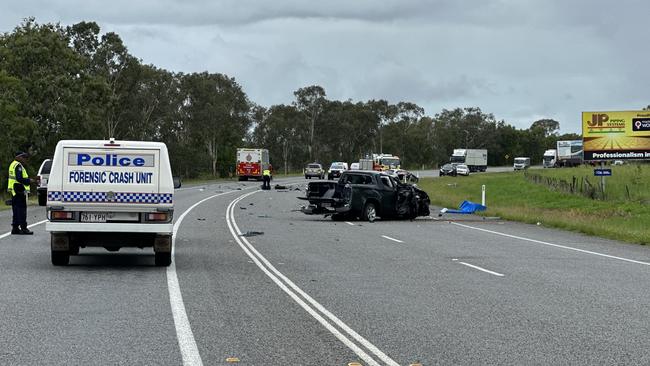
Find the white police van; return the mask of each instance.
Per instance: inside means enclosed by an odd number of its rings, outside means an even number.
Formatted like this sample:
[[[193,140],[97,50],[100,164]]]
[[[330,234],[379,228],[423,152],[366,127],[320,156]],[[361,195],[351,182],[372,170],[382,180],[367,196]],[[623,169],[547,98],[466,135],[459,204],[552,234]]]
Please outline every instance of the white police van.
[[[103,247],[110,251],[116,251],[123,247],[154,247],[156,266],[169,266],[171,261],[173,226],[173,198],[174,188],[180,186],[180,181],[173,179],[166,144],[158,142],[111,141],[97,140],[62,140],[57,144],[49,177],[47,197],[47,217],[46,230],[50,232],[52,263],[56,265],[68,265],[70,255],[79,254],[79,248],[92,247]]]

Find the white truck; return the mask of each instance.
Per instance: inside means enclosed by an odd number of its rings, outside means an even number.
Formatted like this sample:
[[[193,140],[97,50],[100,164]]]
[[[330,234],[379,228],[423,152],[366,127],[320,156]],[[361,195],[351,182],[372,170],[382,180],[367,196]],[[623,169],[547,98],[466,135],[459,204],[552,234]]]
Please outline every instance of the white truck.
[[[452,154],[450,158],[450,163],[463,164],[467,165],[471,172],[481,171],[484,172],[487,170],[487,161],[488,153],[486,149],[454,149]]]
[[[56,147],[48,182],[47,201],[47,217],[46,230],[51,234],[51,257],[53,265],[67,265],[71,255],[77,255],[80,248],[93,247],[103,247],[110,251],[117,251],[123,247],[153,247],[156,266],[167,266],[171,264],[174,200],[174,188],[180,187],[180,180],[173,179],[166,144],[158,142],[120,141],[110,140],[61,140]]]
[[[549,149],[544,152],[543,157],[543,168],[552,168],[557,166],[557,150],[555,149]]]
[[[267,149],[255,148],[237,148],[236,165],[236,172],[240,181],[244,181],[253,178],[258,180],[262,180],[263,172],[265,169],[269,169],[270,164],[269,157],[269,152]]]
[[[565,140],[563,141],[557,141],[557,165],[563,167],[572,167],[580,165],[583,163],[583,140]]]
[[[513,169],[516,170],[525,170],[529,168],[530,166],[530,158],[528,157],[515,157],[513,165]]]

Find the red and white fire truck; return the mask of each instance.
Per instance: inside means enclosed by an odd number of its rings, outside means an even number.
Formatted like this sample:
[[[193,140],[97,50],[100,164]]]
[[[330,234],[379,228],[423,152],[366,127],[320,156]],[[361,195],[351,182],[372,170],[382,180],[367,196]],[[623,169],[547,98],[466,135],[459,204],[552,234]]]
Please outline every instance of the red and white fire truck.
[[[266,169],[270,170],[269,153],[267,149],[251,148],[237,148],[237,157],[236,172],[240,181],[247,180],[250,178],[254,178],[258,180],[262,180],[263,171]]]

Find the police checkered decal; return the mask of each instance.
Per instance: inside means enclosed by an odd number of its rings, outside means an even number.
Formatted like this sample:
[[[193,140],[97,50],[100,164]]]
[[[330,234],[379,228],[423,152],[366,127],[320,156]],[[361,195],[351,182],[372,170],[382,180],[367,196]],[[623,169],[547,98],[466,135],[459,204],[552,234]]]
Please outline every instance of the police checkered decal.
[[[70,202],[106,202],[106,192],[75,192],[63,191],[63,201]]]
[[[108,192],[85,192],[66,191],[62,192],[48,192],[48,200],[53,201],[75,202],[106,203],[110,202],[115,203],[139,203],[152,204],[165,203],[169,204],[173,203],[173,194],[167,193],[163,194],[153,193],[129,193],[117,192],[109,195]],[[112,195],[112,199],[108,198]]]
[[[47,195],[49,201],[61,201],[62,196],[61,192],[52,191],[48,191]]]

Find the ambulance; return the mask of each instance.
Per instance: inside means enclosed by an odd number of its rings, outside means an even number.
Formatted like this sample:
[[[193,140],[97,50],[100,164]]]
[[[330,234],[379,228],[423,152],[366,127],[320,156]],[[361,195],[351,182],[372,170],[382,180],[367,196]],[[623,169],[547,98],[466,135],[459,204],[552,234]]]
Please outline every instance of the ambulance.
[[[102,247],[110,251],[117,251],[124,247],[153,248],[156,266],[167,266],[171,264],[174,202],[174,188],[180,187],[180,180],[173,179],[166,144],[158,142],[122,141],[111,140],[60,140],[56,147],[49,178],[47,196],[47,218],[46,229],[51,235],[51,258],[53,265],[67,265],[71,255],[78,255],[80,248]]]

